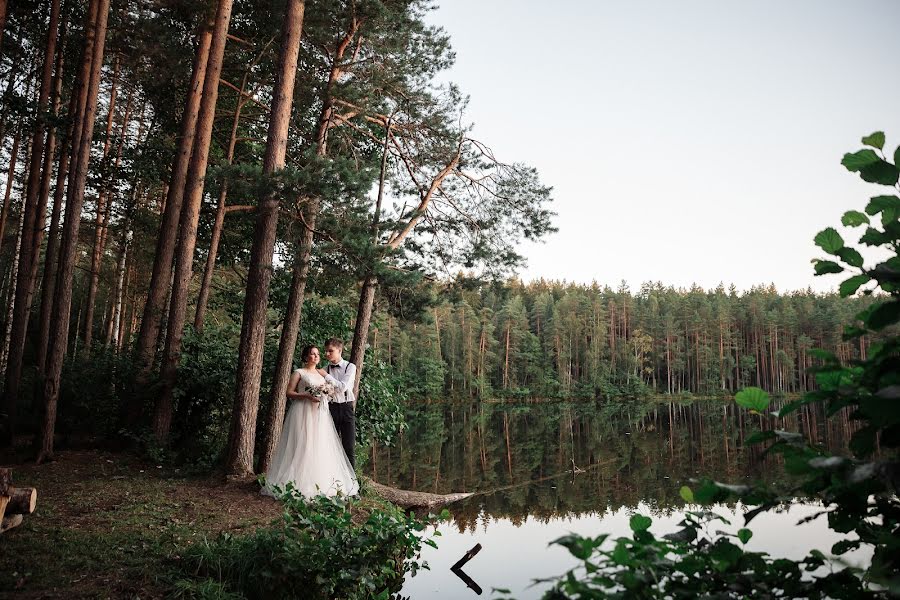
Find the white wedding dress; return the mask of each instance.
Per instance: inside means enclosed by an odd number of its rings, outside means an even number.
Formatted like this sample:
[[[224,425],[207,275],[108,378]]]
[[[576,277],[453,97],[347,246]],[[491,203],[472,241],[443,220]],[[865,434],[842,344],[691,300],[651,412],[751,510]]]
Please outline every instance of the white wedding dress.
[[[359,485],[354,472],[341,444],[328,407],[327,397],[322,397],[320,402],[305,400],[290,400],[281,435],[262,493],[273,497],[276,487],[284,490],[289,481],[304,497],[313,497],[317,495],[336,496],[339,492],[345,495],[358,494]],[[317,372],[298,369],[300,376],[297,391],[311,393],[312,388],[326,384],[325,379]]]

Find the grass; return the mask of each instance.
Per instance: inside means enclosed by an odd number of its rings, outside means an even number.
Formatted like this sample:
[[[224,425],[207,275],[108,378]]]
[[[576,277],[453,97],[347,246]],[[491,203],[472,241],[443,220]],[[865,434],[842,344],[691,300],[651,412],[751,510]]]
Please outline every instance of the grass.
[[[281,505],[276,500],[258,495],[255,485],[227,485],[216,479],[183,476],[178,470],[145,463],[132,455],[99,451],[60,451],[55,462],[39,466],[29,463],[13,465],[14,483],[39,489],[36,513],[26,517],[23,525],[0,536],[0,597],[33,598],[159,598],[171,594],[173,583],[185,574],[179,563],[183,549],[224,532],[243,534],[280,519]]]

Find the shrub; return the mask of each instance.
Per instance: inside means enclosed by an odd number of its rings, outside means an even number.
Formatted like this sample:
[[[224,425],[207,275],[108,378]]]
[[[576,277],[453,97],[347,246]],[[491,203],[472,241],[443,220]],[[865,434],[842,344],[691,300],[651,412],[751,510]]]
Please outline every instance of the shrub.
[[[366,599],[376,597],[387,598],[390,592],[398,590],[406,573],[428,567],[419,561],[422,543],[434,545],[433,541],[423,538],[421,532],[430,524],[407,515],[400,509],[388,504],[379,504],[365,514],[356,514],[360,505],[341,497],[332,499],[322,496],[306,500],[290,487],[283,494],[284,507],[283,522],[280,527],[261,529],[248,536],[222,535],[218,540],[191,548],[185,555],[200,577],[220,583],[231,592],[237,592],[249,598]],[[180,589],[193,588],[182,583]]]

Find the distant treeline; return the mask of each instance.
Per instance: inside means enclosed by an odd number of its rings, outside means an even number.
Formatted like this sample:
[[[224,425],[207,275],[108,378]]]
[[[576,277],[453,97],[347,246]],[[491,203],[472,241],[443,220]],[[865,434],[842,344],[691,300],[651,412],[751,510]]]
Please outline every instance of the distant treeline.
[[[843,362],[864,356],[872,341],[868,336],[849,342],[842,341],[843,326],[870,302],[868,298],[841,299],[837,294],[816,293],[811,290],[780,293],[772,286],[737,292],[733,287],[708,290],[695,286],[687,290],[647,283],[634,293],[625,285],[615,288],[542,281],[525,284],[515,280],[503,285],[464,290],[453,284],[440,291],[446,300],[428,309],[427,319],[414,322],[382,314],[372,341],[376,355],[409,375],[409,390],[422,396],[605,397],[620,395],[731,393],[745,386],[759,386],[771,392],[796,393],[814,389],[816,357],[812,351],[818,348],[837,354]]]

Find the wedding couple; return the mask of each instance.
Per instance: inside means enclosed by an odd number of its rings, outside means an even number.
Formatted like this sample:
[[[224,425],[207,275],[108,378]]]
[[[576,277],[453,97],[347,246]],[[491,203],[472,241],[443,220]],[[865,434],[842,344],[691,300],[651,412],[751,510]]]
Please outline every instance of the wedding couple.
[[[275,496],[275,487],[284,490],[289,483],[306,498],[320,495],[335,496],[339,493],[350,496],[358,493],[359,485],[354,471],[355,421],[353,391],[357,366],[342,359],[343,341],[332,337],[325,344],[326,369],[319,369],[320,353],[316,346],[305,346],[301,353],[302,367],[294,371],[289,382],[287,396],[290,402],[285,418],[281,435],[262,493]]]

